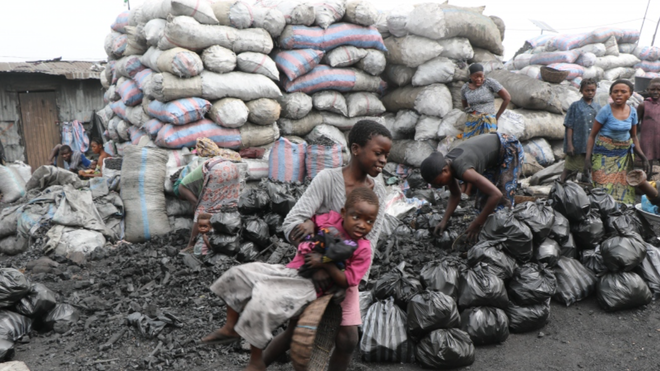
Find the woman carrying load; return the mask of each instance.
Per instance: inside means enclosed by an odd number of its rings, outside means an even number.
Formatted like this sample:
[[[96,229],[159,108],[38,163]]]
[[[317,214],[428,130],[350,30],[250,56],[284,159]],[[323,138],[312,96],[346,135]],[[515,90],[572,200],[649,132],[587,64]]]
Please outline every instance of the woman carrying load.
[[[240,157],[237,153],[230,150],[220,149],[207,138],[202,138],[198,140],[198,149],[201,141],[205,147],[211,146],[216,156],[206,161],[174,184],[174,193],[180,198],[188,201],[195,207],[194,222],[190,240],[186,248],[180,252],[185,253],[192,252],[199,233],[197,220],[200,213],[216,214],[225,208],[237,207],[240,194],[240,177],[238,167],[231,161],[241,161]]]
[[[483,65],[476,63],[469,66],[470,80],[461,87],[461,95],[463,107],[467,113],[467,120],[463,138],[467,139],[478,135],[497,131],[497,121],[509,104],[511,97],[507,90],[498,82],[494,79],[485,77]],[[502,98],[503,102],[496,114],[494,103],[494,92]]]
[[[626,183],[626,174],[633,169],[633,151],[639,155],[643,162],[644,171],[649,175],[650,171],[649,162],[643,152],[637,137],[637,128],[638,120],[637,111],[626,103],[634,91],[632,83],[626,80],[617,80],[610,86],[610,96],[613,102],[602,108],[597,115],[587,142],[584,173],[589,174],[593,171],[592,178],[595,187],[605,188],[616,201],[628,204],[633,204],[635,200],[635,189]]]
[[[446,210],[442,220],[435,229],[436,234],[444,231],[461,198],[458,179],[474,186],[478,190],[475,207],[480,213],[469,226],[466,232],[468,240],[475,240],[487,218],[493,211],[506,207],[513,207],[518,178],[521,172],[524,158],[524,152],[520,143],[515,137],[497,132],[486,134],[471,138],[458,145],[444,156],[439,152],[434,152],[422,162],[420,169],[422,177],[433,186],[449,186],[450,196]]]

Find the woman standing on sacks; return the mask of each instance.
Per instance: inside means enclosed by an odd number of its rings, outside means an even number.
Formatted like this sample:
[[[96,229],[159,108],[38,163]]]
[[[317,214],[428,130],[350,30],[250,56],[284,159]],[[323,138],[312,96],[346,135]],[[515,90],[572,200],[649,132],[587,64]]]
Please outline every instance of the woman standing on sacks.
[[[476,63],[469,66],[470,80],[461,87],[461,95],[463,107],[467,113],[467,121],[463,136],[464,140],[475,136],[483,134],[497,131],[497,121],[508,105],[511,99],[511,97],[507,90],[497,81],[491,78],[485,77],[483,65]],[[494,92],[502,98],[503,102],[498,111],[495,111],[494,100]]]
[[[637,137],[638,118],[636,109],[626,104],[633,92],[633,84],[626,80],[617,80],[610,86],[610,96],[613,102],[603,107],[597,115],[587,142],[584,173],[588,175],[593,171],[592,178],[595,187],[604,188],[617,202],[631,204],[635,203],[635,189],[626,182],[626,174],[633,169],[633,151],[639,155],[643,162],[644,171],[649,175],[650,171],[649,162],[642,150]]]
[[[386,164],[392,144],[391,134],[384,126],[372,120],[361,120],[349,132],[348,143],[352,158],[348,165],[342,168],[325,169],[315,177],[305,192],[287,216],[282,226],[285,236],[295,245],[308,236],[314,233],[314,224],[311,219],[315,215],[335,211],[339,212],[345,203],[347,195],[357,188],[366,187],[373,190],[378,197],[380,205],[377,218],[371,231],[366,237],[371,243],[372,252],[376,248],[385,210],[384,204],[386,193],[381,179],[376,179]],[[331,357],[328,370],[342,371],[347,369],[358,342],[358,327],[361,323],[359,304],[359,295],[357,287],[348,287],[342,304],[342,321],[335,340],[335,349]],[[297,319],[291,319],[286,331],[274,338],[263,353],[265,363],[269,365],[289,348]],[[312,276],[314,284],[322,289],[327,289],[331,283],[329,275],[321,269]],[[368,280],[368,271],[362,280]]]

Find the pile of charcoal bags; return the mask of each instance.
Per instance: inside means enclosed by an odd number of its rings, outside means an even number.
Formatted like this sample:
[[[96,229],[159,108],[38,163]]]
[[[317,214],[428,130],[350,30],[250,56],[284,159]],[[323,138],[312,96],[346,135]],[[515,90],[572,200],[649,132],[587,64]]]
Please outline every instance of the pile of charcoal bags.
[[[68,331],[70,325],[78,320],[79,313],[73,306],[57,302],[56,294],[41,283],[30,283],[20,271],[12,268],[0,268],[0,313],[0,361],[9,360],[14,356],[14,344],[33,329],[47,331],[54,330],[60,333]]]
[[[577,184],[568,182],[564,184],[555,183],[549,200],[518,204],[513,210],[501,210],[491,215],[483,227],[478,242],[467,251],[467,260],[456,251],[424,265],[420,271],[409,270],[403,263],[377,279],[360,296],[363,325],[360,346],[365,360],[377,362],[418,362],[429,368],[454,368],[472,364],[474,360],[474,346],[505,342],[510,333],[521,333],[541,329],[548,321],[551,299],[568,306],[596,292],[600,306],[609,312],[648,304],[659,291],[660,266],[658,248],[648,243],[656,238],[647,222],[634,209],[619,205],[601,189],[594,189],[588,194]]]

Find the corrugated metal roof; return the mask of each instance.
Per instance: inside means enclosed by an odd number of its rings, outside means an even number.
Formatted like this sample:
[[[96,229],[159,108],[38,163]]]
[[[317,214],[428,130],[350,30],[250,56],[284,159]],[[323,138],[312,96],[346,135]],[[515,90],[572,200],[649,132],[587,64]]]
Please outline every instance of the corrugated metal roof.
[[[93,79],[99,79],[102,68],[101,62],[67,61],[39,61],[35,62],[0,62],[0,72],[13,73],[40,73],[44,74],[64,76],[68,79],[72,80]]]

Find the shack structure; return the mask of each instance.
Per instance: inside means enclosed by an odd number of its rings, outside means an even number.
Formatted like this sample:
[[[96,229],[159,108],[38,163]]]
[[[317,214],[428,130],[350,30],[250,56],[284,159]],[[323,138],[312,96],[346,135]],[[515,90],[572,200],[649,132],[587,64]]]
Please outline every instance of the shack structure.
[[[100,80],[101,62],[48,60],[33,62],[0,62],[0,138],[8,161],[24,161],[34,169],[47,163],[52,147],[61,142],[61,123],[77,120],[85,123],[85,128],[90,131],[94,117],[94,112],[104,107],[103,96],[104,92]]]

